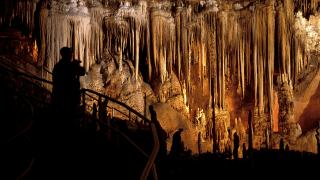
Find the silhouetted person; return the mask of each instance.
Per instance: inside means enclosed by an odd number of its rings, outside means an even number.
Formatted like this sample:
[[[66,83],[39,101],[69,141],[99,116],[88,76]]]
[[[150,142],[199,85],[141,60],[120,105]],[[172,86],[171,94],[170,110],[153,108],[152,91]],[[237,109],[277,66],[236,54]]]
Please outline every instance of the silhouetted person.
[[[107,111],[108,99],[104,99],[104,100],[103,102],[100,96],[98,101],[99,105],[99,120],[103,122],[104,122],[105,119],[106,121],[107,115]]]
[[[73,52],[71,48],[67,47],[62,47],[60,51],[61,58],[58,63],[54,66],[52,75],[53,80],[52,99],[53,114],[50,126],[50,139],[48,141],[50,153],[48,151],[48,155],[52,159],[48,163],[52,165],[57,164],[53,168],[53,170],[57,170],[61,177],[67,172],[71,174],[70,168],[76,159],[75,152],[79,150],[77,147],[78,133],[79,124],[78,119],[74,117],[80,110],[80,82],[79,78],[85,74],[85,69],[80,66],[80,61],[76,60],[73,60]]]
[[[157,115],[155,110],[154,109],[152,105],[151,106],[150,104],[149,109],[151,116],[151,122],[154,123],[157,131],[159,142],[160,145],[159,150],[158,156],[161,160],[162,159],[167,156],[167,145],[166,141],[168,137],[168,136],[166,132],[161,126],[157,119]]]
[[[243,157],[243,159],[246,159],[247,157],[247,151],[245,143],[243,143],[242,151]]]
[[[171,157],[176,158],[180,156],[184,151],[184,145],[181,138],[181,134],[183,130],[182,128],[179,128],[179,130],[175,132],[173,136],[171,149],[170,154]]]
[[[102,105],[103,106],[102,98],[103,97],[99,96],[98,101],[98,109],[99,107],[98,114],[98,118],[101,122],[102,119],[103,109]]]
[[[226,153],[226,157],[227,159],[231,159],[232,157],[232,151],[230,143],[229,145],[228,143]]]
[[[92,114],[93,118],[97,118],[97,113],[98,111],[96,103],[93,103]]]
[[[290,151],[289,145],[287,144],[285,148],[285,151],[288,152]]]
[[[77,130],[80,122],[77,122],[77,118],[74,116],[80,111],[80,84],[79,77],[85,75],[85,69],[80,66],[80,61],[72,60],[73,56],[73,52],[71,48],[67,47],[60,48],[61,60],[54,66],[53,73],[52,105],[54,110],[54,115],[52,124],[53,134],[54,132],[53,140],[57,143],[56,146],[60,148],[63,154],[68,151],[71,153],[73,147],[72,143],[76,143],[77,134]]]
[[[198,135],[198,152],[200,155],[202,151],[201,146],[201,140],[202,142],[201,136],[201,132],[199,132]]]
[[[54,67],[53,72],[53,81],[52,100],[53,106],[58,113],[70,114],[76,111],[80,104],[80,84],[79,77],[85,75],[85,69],[80,66],[80,61],[76,60],[72,61],[73,53],[72,49],[68,47],[64,47],[59,50],[62,58]]]
[[[265,132],[265,138],[266,140],[265,141],[266,149],[270,148],[269,147],[269,140],[270,142],[269,137],[270,137],[269,133],[269,129],[267,128]]]
[[[150,104],[149,109],[151,117],[151,120],[152,122],[157,121],[157,116],[156,111],[155,111],[153,106],[151,105]]]
[[[235,131],[234,136],[234,148],[233,153],[234,159],[238,159],[238,155],[239,141],[239,137]]]
[[[252,125],[253,117],[252,112],[253,111],[249,110],[248,117],[248,131],[249,129],[248,136],[248,158],[253,158],[253,130]]]
[[[280,141],[279,150],[280,152],[284,152],[284,147],[285,149],[284,142],[284,141],[281,137]]]
[[[320,121],[318,121],[318,127],[316,131],[316,135],[317,145],[318,158],[320,158]]]

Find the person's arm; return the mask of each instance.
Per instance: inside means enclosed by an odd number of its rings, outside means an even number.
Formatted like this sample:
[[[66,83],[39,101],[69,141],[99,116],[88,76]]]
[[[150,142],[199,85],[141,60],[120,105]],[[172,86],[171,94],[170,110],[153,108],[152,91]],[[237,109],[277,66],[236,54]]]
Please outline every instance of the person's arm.
[[[79,65],[79,69],[78,71],[79,75],[78,73],[79,76],[84,76],[85,74],[85,69],[83,67]]]
[[[76,71],[78,76],[84,76],[85,74],[85,69],[81,66],[80,65],[81,61],[79,60],[73,60],[74,65],[75,63]]]

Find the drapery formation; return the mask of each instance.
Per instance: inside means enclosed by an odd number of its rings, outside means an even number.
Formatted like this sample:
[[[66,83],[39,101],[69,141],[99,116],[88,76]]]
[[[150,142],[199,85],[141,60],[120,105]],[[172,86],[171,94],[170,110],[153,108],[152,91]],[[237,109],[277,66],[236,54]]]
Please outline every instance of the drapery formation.
[[[60,57],[59,51],[61,47],[67,46],[72,47],[74,51],[74,58],[80,60],[86,71],[100,58],[103,50],[103,37],[104,37],[101,24],[102,24],[105,11],[102,7],[92,7],[90,13],[89,12],[83,1],[75,2],[77,1],[66,3],[58,1],[53,1],[50,8],[46,9],[49,4],[43,3],[40,13],[40,25],[39,29],[41,33],[40,41],[41,43],[41,55],[42,59],[41,60],[48,69],[52,70],[54,65],[57,63]],[[55,7],[53,4],[55,2]]]
[[[20,28],[22,31],[26,31],[26,35],[31,36],[34,31],[36,22],[35,21],[35,16],[37,8],[37,4],[38,4],[40,0],[2,0],[0,3],[0,27],[5,26],[11,26]]]
[[[171,8],[163,6],[154,6],[148,11],[144,11],[143,16],[132,13],[122,13],[126,15],[119,15],[119,11],[130,12],[138,12],[134,9],[141,9],[141,4],[124,10],[120,8],[116,16],[107,23],[106,38],[108,42],[106,46],[111,52],[120,50],[122,54],[128,54],[128,59],[135,61],[135,69],[138,74],[141,62],[148,64],[148,81],[159,78],[162,82],[174,71],[182,83],[186,82],[187,94],[190,94],[192,78],[196,78],[202,93],[210,92],[210,86],[206,86],[205,83],[214,83],[215,105],[221,109],[226,109],[226,85],[228,78],[236,82],[242,99],[246,98],[248,93],[253,93],[254,106],[258,107],[259,113],[268,112],[272,113],[274,66],[283,82],[293,83],[295,76],[303,69],[301,65],[306,63],[302,54],[303,50],[292,28],[294,9],[292,2],[286,1],[275,1],[271,0],[261,4],[255,4],[236,11],[229,7],[217,11],[209,6],[198,12],[190,7],[175,7],[174,13],[170,13]],[[210,82],[212,75],[215,82]]]

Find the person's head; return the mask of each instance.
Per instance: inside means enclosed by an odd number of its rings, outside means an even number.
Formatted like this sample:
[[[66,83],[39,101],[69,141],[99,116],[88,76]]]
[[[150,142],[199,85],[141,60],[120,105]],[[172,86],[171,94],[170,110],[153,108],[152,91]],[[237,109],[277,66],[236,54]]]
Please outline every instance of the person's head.
[[[62,59],[70,61],[72,60],[73,52],[71,48],[67,47],[64,47],[60,49],[60,54],[62,57]]]
[[[280,143],[284,143],[284,141],[282,137],[280,140]]]

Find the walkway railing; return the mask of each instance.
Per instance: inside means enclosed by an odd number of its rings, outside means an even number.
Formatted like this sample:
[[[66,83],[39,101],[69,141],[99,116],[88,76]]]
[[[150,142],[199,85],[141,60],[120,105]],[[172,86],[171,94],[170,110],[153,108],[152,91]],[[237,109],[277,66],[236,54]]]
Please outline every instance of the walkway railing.
[[[93,101],[99,105],[99,98],[103,100],[101,101],[107,100],[109,105],[109,102],[111,102],[125,109],[128,112],[125,112],[113,106],[107,106],[107,107],[111,112],[111,114],[115,115],[114,111],[116,111],[127,118],[128,118],[129,121],[136,120],[145,124],[149,124],[151,121],[137,111],[130,107],[124,103],[114,99],[110,97],[97,92],[90,89],[81,89],[82,98],[84,104],[83,105],[89,106],[89,109],[93,108],[92,107],[92,101],[91,104],[87,104],[89,98]]]
[[[119,105],[127,110],[127,114],[116,108],[109,106],[105,107],[111,109],[111,116],[113,119],[114,115],[114,110],[118,111],[120,113],[126,117],[128,118],[129,122],[131,121],[132,123],[132,118],[136,119],[135,120],[134,123],[139,123],[150,127],[153,135],[154,146],[150,156],[149,156],[137,145],[128,137],[125,134],[118,130],[114,129],[115,130],[121,135],[131,144],[139,150],[142,154],[148,158],[149,158],[147,163],[141,176],[140,179],[143,180],[147,179],[150,173],[151,168],[152,168],[153,174],[154,179],[157,179],[157,175],[155,163],[154,163],[159,150],[159,141],[157,132],[155,126],[151,121],[141,114],[127,105],[110,97],[94,91],[89,89],[82,89],[82,97],[83,103],[86,103],[87,96],[92,99],[96,101],[100,105],[99,98],[101,102],[102,100],[103,99],[112,102],[118,105]],[[83,106],[88,106],[87,104],[83,104]],[[140,117],[141,121],[138,120]],[[94,95],[96,96],[98,97],[94,97]],[[135,116],[136,118],[133,117]],[[139,126],[138,124],[136,125]]]
[[[105,108],[109,108],[110,114],[111,112],[111,117],[114,117],[115,111],[127,118],[128,118],[129,122],[137,122],[150,127],[153,135],[154,146],[152,152],[150,156],[146,153],[127,136],[119,130],[110,126],[110,130],[111,129],[118,133],[122,136],[132,145],[140,152],[149,159],[141,175],[140,179],[143,180],[147,179],[150,173],[151,168],[153,172],[153,177],[157,180],[157,174],[155,165],[155,161],[157,154],[159,150],[159,141],[156,129],[154,124],[148,119],[137,111],[133,109],[127,105],[110,97],[97,92],[90,89],[81,89],[83,107],[87,107],[85,111],[93,110],[92,105],[87,102],[98,101],[102,98],[119,106],[127,111],[127,113],[120,110],[112,106],[108,106]],[[21,77],[29,83],[35,86],[43,87],[43,83],[48,85],[52,85],[52,82],[42,78],[19,71],[12,68],[8,68],[7,65],[0,62],[1,69],[8,72],[17,77]],[[43,101],[43,103],[47,104],[49,102]],[[48,90],[47,93],[51,93]]]

